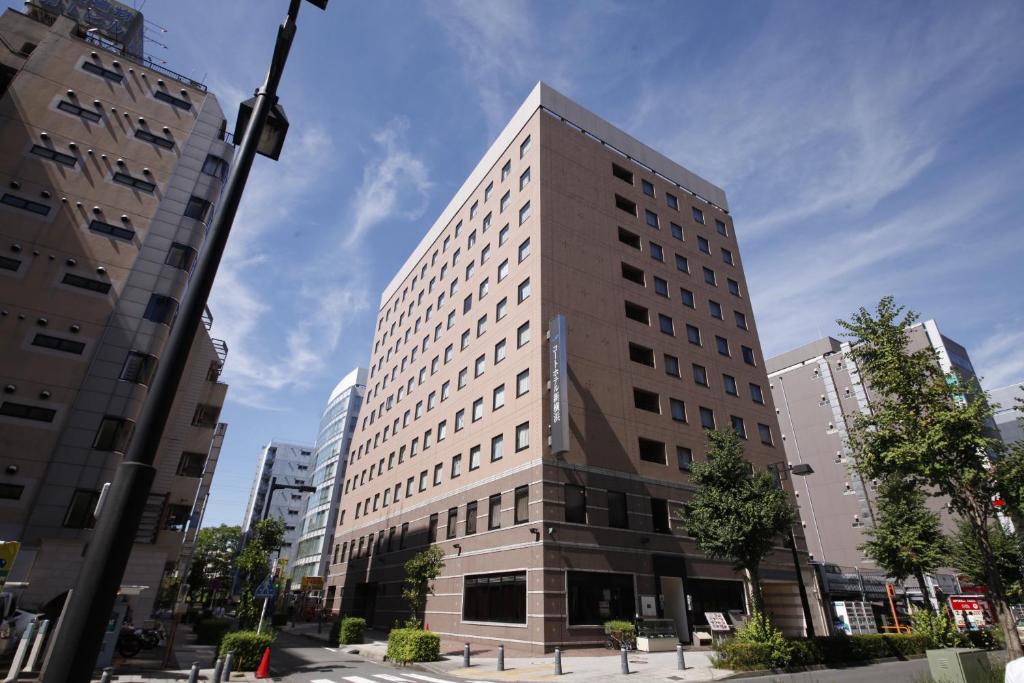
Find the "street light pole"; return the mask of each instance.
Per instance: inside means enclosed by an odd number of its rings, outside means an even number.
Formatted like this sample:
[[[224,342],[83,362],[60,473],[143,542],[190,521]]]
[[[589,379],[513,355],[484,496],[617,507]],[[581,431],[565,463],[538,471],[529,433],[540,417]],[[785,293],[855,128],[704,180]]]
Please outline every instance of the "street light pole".
[[[788,538],[797,579],[798,590],[806,626],[806,637],[811,638],[816,636],[807,592],[801,568],[795,535],[791,524],[788,531]],[[785,470],[796,476],[808,476],[815,472],[809,464],[799,464],[795,465],[786,463]]]
[[[156,375],[138,420],[131,446],[118,467],[87,549],[83,565],[66,605],[41,679],[42,683],[86,683],[90,681],[106,628],[156,472],[153,464],[182,375],[209,296],[268,116],[277,101],[277,91],[296,29],[296,20],[301,0],[290,0],[287,17],[279,28],[271,64],[262,87],[258,91],[234,161],[225,184],[222,201],[209,227],[207,239],[179,309],[178,315],[160,359]],[[323,8],[326,1],[314,2]]]

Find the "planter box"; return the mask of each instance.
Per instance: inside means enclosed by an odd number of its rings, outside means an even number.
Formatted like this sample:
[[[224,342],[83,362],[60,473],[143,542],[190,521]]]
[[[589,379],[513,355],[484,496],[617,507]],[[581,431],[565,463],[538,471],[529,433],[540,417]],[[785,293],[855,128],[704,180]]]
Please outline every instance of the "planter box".
[[[642,636],[637,638],[637,649],[646,652],[656,652],[675,651],[678,639],[674,637],[644,637]]]

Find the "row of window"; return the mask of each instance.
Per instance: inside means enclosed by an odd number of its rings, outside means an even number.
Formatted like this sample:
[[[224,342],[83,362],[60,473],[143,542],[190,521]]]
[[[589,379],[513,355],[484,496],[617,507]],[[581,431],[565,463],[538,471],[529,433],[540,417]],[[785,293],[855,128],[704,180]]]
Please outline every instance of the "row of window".
[[[103,66],[98,56],[93,57],[93,61],[84,61],[81,65],[82,70],[103,79],[108,82],[123,85],[125,76],[119,62],[113,61],[114,70]],[[158,89],[152,92],[154,99],[168,104],[176,108],[189,112],[192,108],[192,104],[187,98],[187,90],[181,89],[182,97],[172,95],[165,89]]]
[[[350,542],[346,541],[334,547],[333,564],[353,560],[405,548],[409,530],[409,523],[403,523],[401,527],[391,526],[386,534],[384,529],[362,536]],[[529,488],[527,484],[516,488],[513,492],[513,526],[529,522]],[[487,502],[486,525],[487,530],[501,529],[502,523],[502,511],[503,493],[499,493],[489,496]],[[464,535],[472,535],[478,532],[479,514],[479,501],[473,500],[464,505],[464,515],[462,523]],[[447,510],[445,522],[445,539],[453,539],[458,537],[459,517],[459,507],[452,507]],[[429,517],[424,541],[426,545],[438,542],[439,525],[440,521],[438,513],[432,513]]]
[[[630,185],[634,185],[634,173],[613,162],[612,167],[612,175]],[[624,197],[616,195],[616,206],[621,209],[638,217],[637,204]],[[678,197],[670,192],[665,191],[665,203],[668,208],[675,211],[680,211],[680,206]],[[643,194],[651,198],[656,198],[656,190],[654,184],[645,179],[641,179],[641,187]],[[695,206],[691,206],[691,217],[694,222],[702,225],[706,224],[704,210]],[[653,227],[658,228],[660,223],[657,214],[650,210],[645,210],[645,222]],[[728,227],[722,220],[715,219],[716,230],[720,235],[728,236]]]
[[[403,491],[402,482],[397,482],[394,486],[356,503],[354,510],[354,519],[386,507],[403,499]],[[428,485],[437,486],[443,484],[445,463],[435,463],[432,472],[427,468],[420,472],[418,477],[410,475],[405,482],[404,499],[410,498],[417,492],[426,492]],[[345,494],[354,489],[373,480],[374,476],[380,477],[384,472],[384,461],[382,457],[376,464],[347,480]],[[524,422],[514,427],[514,448],[517,453],[528,449],[530,445],[530,433],[529,422]],[[501,461],[505,455],[505,434],[499,434],[491,437],[489,455],[491,463]],[[482,445],[477,444],[469,448],[467,454],[467,471],[474,471],[480,468],[482,459]],[[463,454],[459,453],[452,456],[450,461],[449,480],[453,480],[461,476],[463,469]],[[387,462],[388,472],[396,466],[396,452],[391,452]],[[405,446],[397,452],[397,466],[405,462]],[[410,460],[418,454],[416,439],[409,451]],[[339,525],[344,524],[345,510],[342,510],[339,520]],[[424,451],[429,448],[428,441],[424,440]],[[457,415],[456,432],[460,429]]]

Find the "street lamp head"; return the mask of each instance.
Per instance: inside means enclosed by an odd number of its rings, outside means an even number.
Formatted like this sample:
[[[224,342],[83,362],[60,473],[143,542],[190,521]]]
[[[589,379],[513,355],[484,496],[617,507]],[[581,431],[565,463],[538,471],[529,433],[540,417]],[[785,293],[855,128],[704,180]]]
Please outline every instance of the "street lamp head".
[[[327,5],[329,0],[307,0],[311,4],[317,7],[322,10],[326,10]]]
[[[261,132],[257,147],[257,153],[275,160],[279,159],[287,132],[289,127],[289,123],[283,108],[279,103],[275,103],[268,113],[266,121]],[[240,144],[256,102],[256,96],[241,103],[235,126],[234,137],[236,144]]]
[[[790,471],[793,475],[798,476],[805,476],[813,474],[814,470],[810,464],[802,463],[803,464],[791,465],[789,467]]]

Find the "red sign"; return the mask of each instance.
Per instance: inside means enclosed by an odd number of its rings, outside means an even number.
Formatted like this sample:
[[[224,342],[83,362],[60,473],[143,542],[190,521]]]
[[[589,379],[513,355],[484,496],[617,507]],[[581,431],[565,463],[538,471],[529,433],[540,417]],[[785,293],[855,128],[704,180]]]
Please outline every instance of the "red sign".
[[[1004,499],[1000,498],[994,498],[993,503],[994,507],[999,508],[1003,507],[1006,505],[1006,501]]]
[[[983,609],[982,604],[978,599],[968,598],[950,598],[949,600],[951,609],[957,612],[962,611],[979,611]]]

